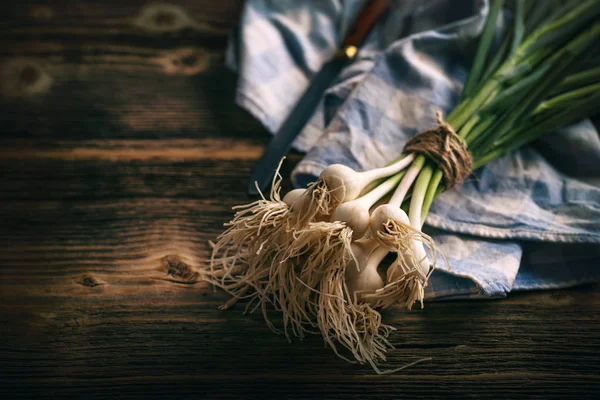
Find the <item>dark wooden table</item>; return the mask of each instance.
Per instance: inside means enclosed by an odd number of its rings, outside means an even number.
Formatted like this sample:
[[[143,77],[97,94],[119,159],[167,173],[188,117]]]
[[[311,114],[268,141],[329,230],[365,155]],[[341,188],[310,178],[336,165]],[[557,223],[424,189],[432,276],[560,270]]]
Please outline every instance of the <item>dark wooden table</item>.
[[[422,311],[389,311],[385,317],[399,329],[392,339],[397,348],[389,354],[389,368],[427,357],[434,358],[394,375],[375,376],[369,367],[351,365],[339,359],[316,338],[290,344],[270,332],[259,315],[242,315],[241,307],[224,313],[216,308],[226,297],[199,280],[195,270],[208,256],[208,241],[221,232],[221,224],[231,217],[231,206],[250,201],[245,192],[248,175],[269,137],[262,127],[234,104],[235,76],[222,65],[227,32],[237,19],[241,3],[236,0],[202,1],[182,0],[161,5],[140,0],[62,1],[29,0],[2,7],[0,28],[0,390],[12,398],[52,397],[217,398],[414,398],[430,394],[437,398],[592,397],[599,388],[599,297],[597,287],[511,295],[505,300],[431,303]],[[294,155],[284,169],[286,175],[300,156]]]

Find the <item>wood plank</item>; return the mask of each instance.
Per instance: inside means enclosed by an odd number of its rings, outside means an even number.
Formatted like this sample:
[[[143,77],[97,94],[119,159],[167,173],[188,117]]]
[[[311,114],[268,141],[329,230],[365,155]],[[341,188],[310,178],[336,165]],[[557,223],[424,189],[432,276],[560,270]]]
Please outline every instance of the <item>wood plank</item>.
[[[235,91],[235,76],[223,67],[223,51],[229,29],[238,17],[241,3],[236,0],[227,0],[216,5],[211,2],[178,1],[166,3],[151,3],[143,1],[78,2],[73,0],[58,4],[33,1],[14,3],[6,12],[13,17],[0,22],[0,49],[0,122],[4,128],[3,138],[44,140],[65,139],[72,140],[101,138],[195,138],[221,134],[237,137],[253,134],[267,136],[263,128],[243,110],[231,106]]]
[[[235,82],[233,74],[221,68],[192,75],[171,75],[163,71],[145,72],[131,65],[126,66],[127,73],[117,65],[73,66],[66,64],[56,67],[53,77],[42,78],[44,72],[31,72],[35,77],[34,89],[28,89],[27,84],[18,83],[19,79],[29,79],[26,70],[38,71],[39,65],[23,59],[17,59],[3,65],[12,69],[4,74],[9,82],[18,82],[9,87],[2,87],[4,96],[0,96],[0,122],[4,127],[4,139],[67,140],[124,139],[205,138],[216,135],[232,137],[252,137],[266,140],[268,135],[261,125],[244,111],[232,105]],[[45,86],[39,82],[46,79],[52,80]]]
[[[0,394],[5,398],[274,398],[520,398],[596,398],[600,390],[599,290],[597,285],[567,290],[512,294],[504,300],[428,303],[423,311],[388,310],[383,317],[398,328],[391,338],[396,349],[389,353],[388,369],[419,360],[433,358],[393,375],[376,376],[368,366],[351,365],[335,356],[317,336],[288,344],[284,337],[271,333],[259,314],[243,315],[243,305],[224,312],[216,308],[228,298],[201,281],[196,271],[209,255],[208,241],[215,238],[232,215],[231,206],[254,200],[245,194],[248,175],[269,136],[256,120],[234,105],[235,75],[225,69],[223,52],[229,28],[239,19],[240,0],[148,2],[144,0],[64,1],[25,0],[4,6],[0,27],[0,255]],[[287,177],[301,156],[293,153],[281,172]]]
[[[54,280],[53,290],[59,294],[69,285],[75,287],[65,295],[32,296],[32,305],[18,306],[3,302],[2,317],[10,319],[11,329],[3,338],[10,340],[11,348],[3,348],[3,372],[19,381],[19,364],[33,365],[27,372],[28,390],[20,390],[25,394],[50,388],[61,394],[83,394],[93,379],[95,398],[113,391],[122,395],[165,394],[160,388],[170,387],[170,394],[191,396],[199,389],[208,396],[241,394],[259,396],[266,390],[277,396],[332,398],[337,397],[362,398],[367,393],[396,397],[432,394],[436,397],[468,396],[493,399],[498,392],[508,397],[566,394],[576,387],[580,398],[593,395],[597,388],[597,318],[584,317],[591,297],[593,308],[599,305],[593,291],[567,291],[560,294],[513,295],[509,300],[472,304],[451,302],[430,304],[423,312],[391,312],[386,317],[401,329],[391,339],[398,349],[391,351],[388,366],[393,367],[426,357],[434,358],[392,376],[376,376],[366,367],[357,367],[338,359],[315,338],[291,344],[269,332],[259,316],[243,316],[239,308],[226,312],[215,310],[224,296],[210,293],[202,284],[180,285],[164,281],[146,284],[139,280],[132,284],[113,276],[92,287],[77,283]],[[565,306],[565,302],[575,305],[574,309]],[[573,335],[575,326],[582,328]],[[31,285],[22,290],[34,290]]]
[[[200,149],[194,154],[179,149],[173,151],[175,159],[158,158],[154,160],[117,160],[113,161],[72,159],[10,159],[0,160],[0,167],[4,174],[3,189],[0,193],[0,199],[11,200],[60,200],[64,201],[113,199],[126,198],[182,198],[201,199],[210,202],[224,201],[230,206],[255,200],[246,194],[249,174],[257,159],[249,155],[258,156],[255,145],[240,151],[240,156],[236,159],[229,158],[225,150],[213,153]],[[283,163],[282,175],[288,177],[299,156],[291,155],[289,163]],[[200,159],[199,161],[179,160],[180,154]],[[284,191],[291,188],[290,181],[285,179]],[[29,150],[34,158],[37,150]],[[142,152],[138,158],[146,157]],[[101,157],[111,157],[110,153]],[[217,141],[224,144],[229,141]]]
[[[43,143],[31,140],[16,140],[10,145],[6,139],[0,149],[0,159],[7,160],[52,160],[120,162],[136,161],[165,162],[190,162],[204,160],[239,160],[244,159],[257,160],[261,155],[264,148],[260,140],[249,138],[245,140],[225,138],[214,139],[210,138],[202,139],[157,139],[153,140],[145,139],[134,140],[124,139],[112,139],[84,141],[55,141]]]
[[[155,2],[144,0],[105,0],[101,2],[86,0],[66,0],[59,2],[48,0],[25,0],[17,2],[12,2],[3,8],[3,15],[11,17],[3,20],[0,28],[14,33],[17,26],[29,35],[37,29],[51,26],[69,29],[77,26],[89,28],[101,25],[108,26],[120,23],[124,26],[128,23],[132,26],[146,27],[146,32],[163,32],[167,31],[176,32],[187,27],[192,28],[204,25],[193,25],[199,22],[210,26],[221,24],[229,27],[238,20],[242,2],[238,0],[221,0],[217,2],[208,1],[172,0],[161,2]],[[24,22],[30,25],[23,26]]]

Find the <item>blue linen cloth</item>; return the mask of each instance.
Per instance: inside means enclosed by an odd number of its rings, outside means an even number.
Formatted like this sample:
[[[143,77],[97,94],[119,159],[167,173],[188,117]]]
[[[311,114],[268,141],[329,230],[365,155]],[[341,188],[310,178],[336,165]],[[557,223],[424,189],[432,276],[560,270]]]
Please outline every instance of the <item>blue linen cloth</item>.
[[[600,140],[590,120],[550,133],[532,145],[516,151],[477,170],[461,185],[439,196],[432,207],[424,230],[430,233],[449,261],[449,267],[442,262],[432,276],[427,291],[427,298],[446,299],[505,296],[508,291],[566,287],[600,280]],[[294,185],[303,186],[314,180],[328,164],[341,163],[361,171],[382,166],[397,157],[410,137],[435,125],[435,112],[440,109],[447,113],[456,105],[489,8],[487,1],[406,0],[392,1],[389,11],[376,25],[359,51],[357,60],[340,74],[323,97],[314,116],[294,143],[295,149],[308,153],[291,174]],[[314,75],[336,50],[364,2],[355,0],[247,0],[239,27],[232,34],[227,56],[229,66],[239,72],[236,102],[260,120],[269,131],[276,132]]]

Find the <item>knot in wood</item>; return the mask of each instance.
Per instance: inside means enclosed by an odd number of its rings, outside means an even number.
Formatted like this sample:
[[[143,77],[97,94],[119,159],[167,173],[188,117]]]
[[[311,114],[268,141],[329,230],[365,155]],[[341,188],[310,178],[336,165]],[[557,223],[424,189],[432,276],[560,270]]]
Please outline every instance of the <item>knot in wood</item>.
[[[177,62],[187,67],[189,67],[193,66],[198,62],[199,56],[196,54],[187,54],[189,55],[182,56],[180,60],[176,60],[179,61]]]
[[[19,77],[20,80],[23,85],[28,86],[33,85],[41,76],[39,70],[30,65],[26,65],[20,72]]]
[[[210,61],[210,54],[203,49],[199,48],[181,48],[165,53],[166,57],[158,61],[163,65],[164,71],[169,75],[184,75],[188,76],[197,74],[203,72],[209,67]]]
[[[0,80],[2,83],[0,90],[2,95],[8,97],[33,97],[47,92],[50,88],[52,84],[52,79],[43,65],[39,60],[26,58],[17,58],[8,61],[0,66]]]
[[[443,173],[446,189],[449,189],[460,183],[469,175],[472,170],[472,157],[463,139],[459,137],[451,126],[443,120],[442,113],[438,110],[436,117],[438,125],[436,128],[422,132],[416,135],[407,142],[404,148],[404,152],[409,152],[422,154],[436,164]]]
[[[80,283],[82,285],[88,287],[94,287],[100,285],[100,283],[98,283],[96,279],[90,276],[85,276]]]
[[[174,32],[194,26],[194,22],[183,8],[177,5],[162,3],[164,4],[150,4],[142,8],[139,15],[133,21],[135,25],[149,32],[160,33]]]
[[[162,270],[172,277],[185,281],[191,281],[196,279],[198,275],[188,264],[182,261],[179,257],[171,255],[167,255],[162,260]]]
[[[46,6],[35,6],[31,9],[30,14],[30,16],[35,19],[40,20],[49,20],[53,18],[54,17],[54,13],[50,7]]]
[[[158,11],[154,16],[154,23],[158,26],[169,27],[174,25],[176,21],[176,16],[173,12],[167,11]]]

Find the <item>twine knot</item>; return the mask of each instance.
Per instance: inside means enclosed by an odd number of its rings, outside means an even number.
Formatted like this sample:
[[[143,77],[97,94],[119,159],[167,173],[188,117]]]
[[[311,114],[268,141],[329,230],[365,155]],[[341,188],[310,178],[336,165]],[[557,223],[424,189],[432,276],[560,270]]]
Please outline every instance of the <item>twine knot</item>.
[[[436,116],[438,126],[436,128],[421,132],[410,139],[404,147],[404,151],[422,154],[435,163],[443,173],[446,189],[449,189],[460,183],[469,175],[472,170],[472,157],[468,150],[465,142],[443,118],[441,111],[437,111]]]

